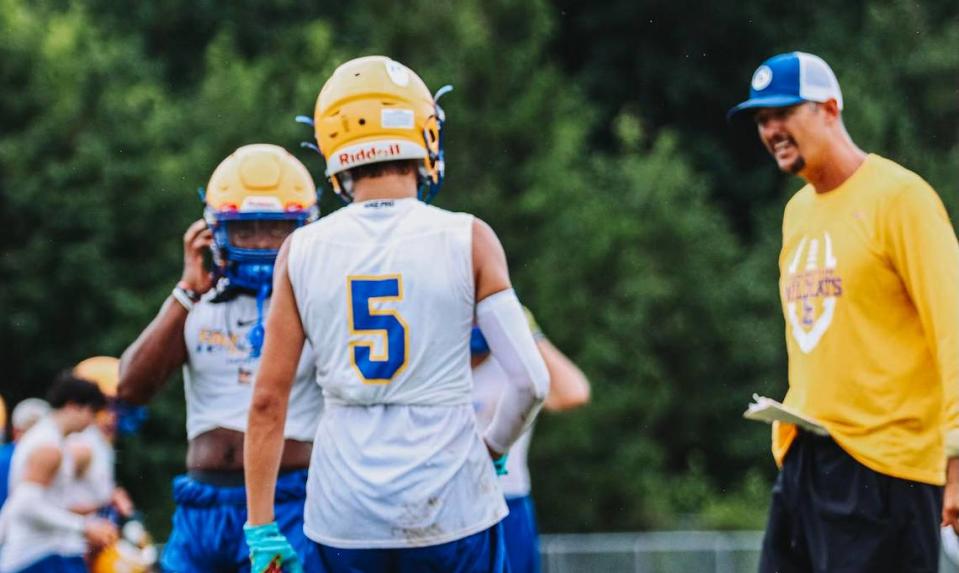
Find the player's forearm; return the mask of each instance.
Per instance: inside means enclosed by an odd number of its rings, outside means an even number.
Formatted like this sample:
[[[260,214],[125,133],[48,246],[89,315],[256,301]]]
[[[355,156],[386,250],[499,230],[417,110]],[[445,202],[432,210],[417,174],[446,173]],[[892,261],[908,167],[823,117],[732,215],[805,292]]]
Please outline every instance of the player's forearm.
[[[508,383],[499,402],[492,421],[484,435],[487,446],[499,453],[504,453],[522,434],[529,427],[546,397],[549,387],[549,376],[546,366],[530,331],[524,313],[511,288],[486,298],[477,305],[477,321],[486,338],[492,353],[507,375]]]
[[[145,404],[157,393],[176,368],[182,366],[186,359],[186,349],[183,329],[187,316],[186,308],[169,296],[155,318],[134,342],[129,346],[120,358],[120,376],[118,388],[118,397],[122,400],[136,404]]]
[[[583,372],[568,358],[545,338],[537,343],[548,370],[550,382],[549,392],[543,407],[548,411],[563,411],[573,409],[586,404],[590,398],[590,384]]]
[[[248,523],[256,526],[274,521],[274,495],[284,442],[284,428],[286,413],[286,402],[275,394],[266,392],[255,392],[251,405],[244,445],[244,468],[248,507]],[[258,380],[258,386],[262,386]]]
[[[32,482],[27,481],[20,483],[6,502],[10,507],[9,511],[11,519],[21,519],[46,528],[67,532],[83,532],[86,521],[84,517],[61,507],[56,506],[47,499],[46,490],[43,486]]]

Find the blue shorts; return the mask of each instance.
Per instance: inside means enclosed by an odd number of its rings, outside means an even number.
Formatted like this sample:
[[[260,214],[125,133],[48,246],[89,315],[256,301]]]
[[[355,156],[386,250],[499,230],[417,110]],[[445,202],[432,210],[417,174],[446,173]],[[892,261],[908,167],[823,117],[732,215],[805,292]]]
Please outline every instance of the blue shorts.
[[[173,518],[173,529],[165,546],[161,561],[162,570],[171,573],[245,573],[250,571],[249,551],[244,538],[243,527],[247,517],[245,488],[216,486],[197,481],[184,474],[173,479],[173,497],[177,506]],[[307,469],[280,473],[277,483],[275,499],[275,516],[280,529],[300,556],[305,571],[322,572],[314,544],[305,535],[303,529],[303,515],[306,492]]]
[[[523,497],[506,498],[509,514],[502,522],[504,529],[505,545],[511,573],[540,573],[540,559],[538,531],[532,497],[528,495]]]
[[[426,547],[382,549],[344,549],[315,544],[324,568],[330,573],[511,573],[505,554],[502,523],[498,523],[491,528],[455,541]]]
[[[88,569],[82,556],[69,556],[51,555],[37,561],[25,568],[18,571],[17,573],[87,573]]]

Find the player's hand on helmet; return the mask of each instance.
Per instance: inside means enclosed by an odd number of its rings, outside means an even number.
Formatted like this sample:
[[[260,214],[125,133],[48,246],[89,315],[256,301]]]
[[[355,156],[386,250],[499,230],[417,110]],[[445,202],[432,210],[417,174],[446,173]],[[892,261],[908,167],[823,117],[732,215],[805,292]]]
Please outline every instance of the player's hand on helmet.
[[[244,525],[244,533],[250,553],[251,565],[251,573],[303,573],[302,565],[295,551],[283,534],[280,531],[275,521],[269,524],[257,525]]]
[[[118,537],[118,531],[116,526],[111,522],[107,520],[99,518],[91,518],[86,521],[84,528],[84,534],[86,539],[93,548],[100,548],[108,546],[117,541]]]
[[[184,269],[181,279],[190,289],[199,294],[207,292],[213,285],[213,274],[204,267],[204,251],[210,249],[213,243],[213,234],[204,220],[200,219],[192,224],[183,235],[184,253]]]

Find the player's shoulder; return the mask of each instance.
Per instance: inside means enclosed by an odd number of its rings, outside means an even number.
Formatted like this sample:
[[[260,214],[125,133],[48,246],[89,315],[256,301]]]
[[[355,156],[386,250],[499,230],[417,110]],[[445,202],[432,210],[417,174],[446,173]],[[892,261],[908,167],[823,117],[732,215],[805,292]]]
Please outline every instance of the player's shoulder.
[[[60,448],[64,444],[65,438],[57,430],[55,425],[46,417],[40,420],[24,433],[15,451],[15,456],[17,451],[26,451],[39,447],[44,447],[49,446]]]
[[[469,213],[449,210],[433,205],[420,202],[417,208],[419,216],[429,219],[432,224],[455,226],[472,225],[476,217]]]

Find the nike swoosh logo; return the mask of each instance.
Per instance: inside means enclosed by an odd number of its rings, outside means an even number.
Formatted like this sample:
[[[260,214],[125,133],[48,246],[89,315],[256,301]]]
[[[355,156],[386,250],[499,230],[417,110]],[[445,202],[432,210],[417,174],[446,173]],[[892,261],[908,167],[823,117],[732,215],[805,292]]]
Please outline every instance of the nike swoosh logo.
[[[237,323],[238,327],[245,327],[250,326],[256,323],[256,319],[252,319],[254,320],[242,321],[244,320],[238,320]]]

